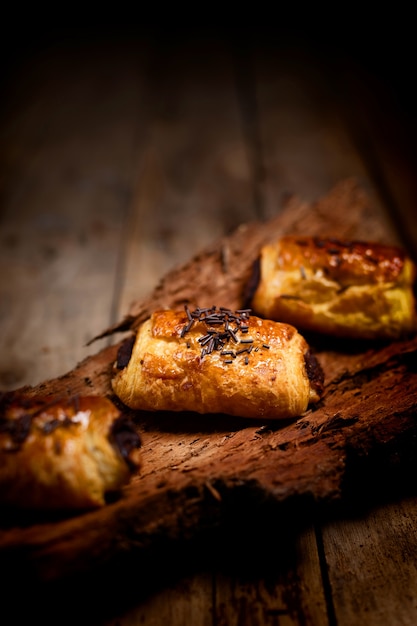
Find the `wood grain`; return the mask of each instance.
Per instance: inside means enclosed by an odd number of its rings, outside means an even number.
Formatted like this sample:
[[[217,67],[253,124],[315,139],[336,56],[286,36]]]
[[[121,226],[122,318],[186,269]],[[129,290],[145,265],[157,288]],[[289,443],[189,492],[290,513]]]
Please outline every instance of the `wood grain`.
[[[126,240],[128,246],[124,251],[124,266],[119,278],[120,299],[118,320],[122,317],[133,303],[149,295],[159,280],[176,265],[184,263],[195,254],[236,228],[240,223],[255,219],[256,215],[252,204],[251,175],[244,138],[241,132],[238,107],[234,91],[233,63],[225,43],[216,39],[210,42],[196,39],[172,42],[169,38],[160,49],[149,46],[145,79],[146,140],[138,165]]]
[[[135,171],[133,166],[138,134],[141,77],[139,71],[132,81],[135,66],[131,64],[120,71],[118,59],[125,54],[124,50],[105,49],[97,56],[87,49],[74,50],[65,48],[50,52],[46,62],[35,58],[28,60],[8,92],[8,112],[2,118],[3,142],[1,155],[3,170],[6,174],[3,181],[2,244],[0,259],[2,325],[4,338],[0,360],[0,385],[2,390],[15,388],[25,384],[34,384],[70,371],[82,358],[96,351],[86,346],[98,327],[110,323],[114,315],[113,290],[117,275],[119,247],[123,236]],[[111,84],[117,92],[117,98],[104,104],[102,95],[109,91]],[[81,325],[78,321],[87,310],[89,316]],[[43,330],[48,319],[48,334]]]
[[[401,501],[395,501],[362,513],[357,513],[350,519],[339,519],[325,525],[324,536],[329,553],[329,564],[338,622],[343,626],[363,620],[365,624],[371,611],[373,623],[385,621],[387,612],[394,614],[397,622],[412,626],[414,618],[416,589],[415,584],[415,543],[408,540],[415,532],[416,506],[415,499],[408,498]],[[399,568],[391,553],[393,544],[404,557],[404,566]],[[347,571],[351,551],[354,551],[357,570],[354,576]],[[347,587],[342,581],[348,575],[351,584]],[[392,523],[393,515],[398,522],[393,527]],[[369,529],[377,529],[376,533]]]

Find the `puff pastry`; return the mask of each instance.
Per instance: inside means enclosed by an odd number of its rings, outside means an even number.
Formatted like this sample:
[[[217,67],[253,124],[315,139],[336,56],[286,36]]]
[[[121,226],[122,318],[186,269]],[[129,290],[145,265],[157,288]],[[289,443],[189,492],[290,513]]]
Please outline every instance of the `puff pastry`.
[[[0,504],[19,509],[51,510],[96,508],[104,505],[109,494],[118,492],[140,465],[140,440],[131,422],[116,407],[109,399],[95,396],[66,399],[52,397],[32,398],[12,394],[3,396],[0,402]]]
[[[410,258],[397,247],[362,241],[344,241],[311,237],[287,236],[261,249],[258,280],[251,303],[253,310],[260,316],[293,324],[302,331],[315,331],[342,337],[370,339],[395,339],[416,331],[416,305],[414,289],[416,274],[416,267]]]
[[[112,382],[114,392],[129,408],[153,411],[191,411],[199,413],[221,413],[248,418],[292,418],[305,412],[309,404],[319,401],[323,388],[323,373],[317,360],[311,353],[305,340],[292,325],[282,324],[252,316],[249,311],[231,311],[227,309],[196,309],[191,312],[186,306],[184,311],[164,310],[155,312],[140,327],[134,341],[133,349],[127,363],[118,364],[119,368]]]

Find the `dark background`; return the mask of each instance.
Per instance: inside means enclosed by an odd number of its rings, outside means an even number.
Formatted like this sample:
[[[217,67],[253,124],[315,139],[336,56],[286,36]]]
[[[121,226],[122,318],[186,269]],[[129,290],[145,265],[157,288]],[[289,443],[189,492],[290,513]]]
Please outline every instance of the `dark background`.
[[[238,56],[248,54],[253,48],[262,47],[272,54],[280,54],[289,44],[309,51],[314,58],[319,58],[330,75],[339,73],[342,68],[347,66],[371,80],[381,108],[393,107],[407,128],[408,142],[414,150],[416,119],[415,70],[416,63],[414,18],[407,11],[365,12],[363,8],[347,7],[320,11],[316,6],[307,14],[303,6],[291,8],[277,4],[273,10],[266,10],[256,5],[246,10],[239,8],[226,14],[215,5],[209,10],[200,7],[198,16],[191,10],[176,9],[169,15],[163,5],[151,11],[140,5],[130,7],[114,7],[103,15],[103,7],[93,10],[61,8],[59,17],[52,11],[42,11],[41,7],[29,9],[6,9],[2,18],[1,54],[2,104],[6,104],[13,95],[13,80],[22,68],[29,71],[31,59],[41,54],[45,57],[57,46],[76,47],[80,45],[108,42],[113,44],[149,40],[162,48],[188,41],[217,38],[229,43]]]

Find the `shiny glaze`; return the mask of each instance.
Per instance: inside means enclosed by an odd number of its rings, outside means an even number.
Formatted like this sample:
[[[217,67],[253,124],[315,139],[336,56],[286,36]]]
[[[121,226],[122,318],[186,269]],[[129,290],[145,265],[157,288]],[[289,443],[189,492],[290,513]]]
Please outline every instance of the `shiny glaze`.
[[[290,270],[303,267],[304,271],[311,272],[321,271],[330,278],[336,280],[342,285],[376,283],[397,281],[404,270],[406,256],[403,250],[397,247],[374,242],[367,242],[354,240],[322,239],[315,237],[286,236],[281,239],[277,259],[277,263],[281,269]]]

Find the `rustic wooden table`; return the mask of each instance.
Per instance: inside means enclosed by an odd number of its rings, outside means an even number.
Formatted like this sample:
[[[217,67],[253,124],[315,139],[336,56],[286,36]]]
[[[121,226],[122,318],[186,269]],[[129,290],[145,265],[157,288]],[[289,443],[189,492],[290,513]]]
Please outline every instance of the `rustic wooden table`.
[[[417,255],[417,187],[413,159],[414,122],[400,78],[396,84],[389,68],[346,54],[344,49],[281,36],[235,37],[209,33],[181,37],[148,31],[136,36],[132,33],[65,37],[28,43],[7,68],[1,120],[0,307],[0,390],[7,391],[60,376],[113,339],[86,345],[90,339],[125,315],[131,303],[146,296],[165,273],[244,222],[268,219],[279,213],[289,193],[313,202],[345,177],[357,177],[378,199],[382,221],[394,230],[413,256]],[[413,493],[399,493],[385,501],[327,518],[319,517],[284,537],[248,536],[240,551],[223,545],[199,558],[195,547],[175,562],[160,562],[161,578],[144,590],[140,561],[124,596],[111,601],[96,594],[85,609],[86,623],[119,626],[162,624],[223,625],[377,626],[417,623],[417,500]],[[68,590],[68,604],[76,603],[77,589]]]

